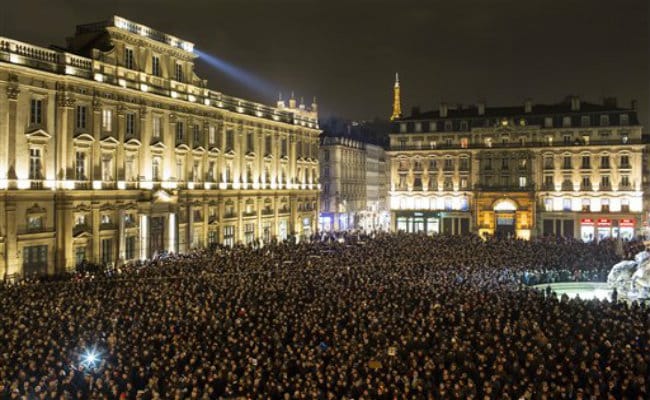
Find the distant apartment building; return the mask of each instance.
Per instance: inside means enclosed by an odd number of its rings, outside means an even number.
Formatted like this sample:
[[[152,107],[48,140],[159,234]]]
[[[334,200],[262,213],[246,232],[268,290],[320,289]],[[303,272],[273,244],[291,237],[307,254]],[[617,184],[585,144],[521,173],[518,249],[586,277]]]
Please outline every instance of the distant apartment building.
[[[321,137],[320,144],[321,208],[319,224],[322,231],[362,230],[367,231],[389,229],[389,217],[387,205],[388,179],[386,166],[385,151],[381,145],[372,143],[368,136],[357,134],[364,127],[357,122],[346,125],[337,132],[337,128],[333,128],[334,132],[325,128],[325,132]]]
[[[588,103],[574,96],[556,104],[544,105],[527,101],[520,106],[487,107],[483,104],[469,107],[451,107],[442,103],[438,110],[421,113],[416,110],[408,117],[399,116],[394,119],[390,139],[390,206],[394,231],[460,234],[472,232],[484,235],[505,235],[526,238],[542,235],[562,235],[590,241],[612,237],[631,238],[644,232],[648,216],[643,210],[644,191],[647,187],[646,164],[647,143],[644,139],[635,107],[619,107],[614,99],[607,99],[601,104]]]

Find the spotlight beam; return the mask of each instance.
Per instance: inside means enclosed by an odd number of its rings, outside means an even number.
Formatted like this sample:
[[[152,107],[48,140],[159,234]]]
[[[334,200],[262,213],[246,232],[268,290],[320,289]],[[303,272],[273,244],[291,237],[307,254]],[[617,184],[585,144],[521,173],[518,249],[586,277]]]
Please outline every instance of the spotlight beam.
[[[198,55],[200,59],[210,66],[222,72],[247,87],[256,91],[261,92],[265,95],[271,97],[275,97],[276,88],[268,82],[242,69],[215,56],[203,52],[195,48],[194,53]]]

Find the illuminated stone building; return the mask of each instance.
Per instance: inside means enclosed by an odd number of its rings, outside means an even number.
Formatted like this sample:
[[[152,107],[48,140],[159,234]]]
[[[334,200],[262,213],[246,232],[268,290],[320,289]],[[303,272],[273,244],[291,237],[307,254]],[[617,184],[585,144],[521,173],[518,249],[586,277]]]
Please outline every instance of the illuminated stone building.
[[[321,199],[320,228],[324,231],[337,231],[357,229],[367,231],[389,229],[389,215],[387,206],[388,180],[385,151],[381,144],[380,124],[369,122],[343,121],[331,119],[323,124],[324,133],[321,137],[320,153]]]
[[[394,120],[389,153],[391,174],[390,201],[393,229],[414,232],[461,234],[471,232],[490,235],[499,234],[528,238],[538,235],[564,235],[589,241],[609,237],[631,238],[641,231],[643,224],[643,156],[646,146],[634,106],[627,108],[618,107],[614,99],[606,99],[602,104],[582,103],[578,97],[571,97],[561,103],[549,105],[535,105],[528,101],[521,106],[489,108],[482,104],[470,107],[451,107],[441,103],[439,110],[423,113],[414,110],[411,116]]]
[[[316,230],[318,203],[318,129],[316,105],[309,109],[292,100],[271,107],[228,96],[208,88],[207,83],[194,73],[194,44],[119,17],[104,22],[78,26],[66,49],[44,48],[0,37],[0,203],[0,270],[6,275],[54,272],[70,269],[83,260],[106,264],[147,258],[165,252],[181,252],[215,243],[230,245],[240,242],[248,243],[308,235]]]

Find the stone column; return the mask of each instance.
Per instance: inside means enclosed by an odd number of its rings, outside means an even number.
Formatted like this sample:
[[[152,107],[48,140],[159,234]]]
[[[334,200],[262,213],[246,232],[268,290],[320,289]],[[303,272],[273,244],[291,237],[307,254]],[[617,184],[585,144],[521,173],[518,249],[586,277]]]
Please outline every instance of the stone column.
[[[16,139],[17,131],[16,133],[17,109],[17,103],[20,91],[18,84],[14,84],[7,87],[8,111],[7,119],[8,123],[7,138],[7,146],[6,150],[7,154],[7,175],[8,183],[10,188],[15,188],[17,176],[16,171]]]

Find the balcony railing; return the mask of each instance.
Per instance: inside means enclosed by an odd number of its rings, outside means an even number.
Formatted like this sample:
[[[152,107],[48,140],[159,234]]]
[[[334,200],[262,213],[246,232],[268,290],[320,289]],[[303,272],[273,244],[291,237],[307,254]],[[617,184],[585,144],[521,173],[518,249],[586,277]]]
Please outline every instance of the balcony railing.
[[[483,191],[499,191],[499,192],[503,191],[514,192],[525,192],[534,191],[535,187],[532,183],[524,186],[516,185],[494,185],[480,184],[474,185],[474,190]]]
[[[648,144],[648,140],[644,139],[630,139],[625,142],[621,140],[593,140],[588,143],[571,143],[567,144],[563,143],[552,143],[536,141],[526,142],[525,144],[515,143],[494,143],[490,146],[483,143],[471,143],[466,147],[462,147],[458,144],[454,145],[440,144],[434,148],[422,147],[415,145],[405,145],[397,144],[390,147],[389,151],[430,150],[444,150],[489,149],[512,148],[533,148],[574,147],[597,146],[628,145]]]

